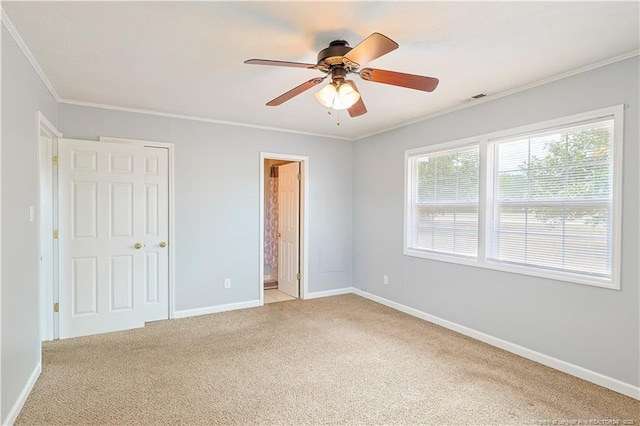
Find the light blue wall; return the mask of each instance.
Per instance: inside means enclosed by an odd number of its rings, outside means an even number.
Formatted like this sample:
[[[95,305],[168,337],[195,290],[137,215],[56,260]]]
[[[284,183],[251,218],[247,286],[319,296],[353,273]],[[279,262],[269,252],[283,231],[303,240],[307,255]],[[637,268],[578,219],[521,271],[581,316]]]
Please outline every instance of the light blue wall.
[[[259,298],[259,155],[261,151],[309,156],[309,292],[316,292],[354,286],[372,293],[636,386],[640,385],[639,230],[639,61],[637,57],[353,143],[331,139],[56,103],[3,26],[2,49],[2,377],[1,419],[5,419],[40,359],[37,274],[37,228],[28,219],[28,208],[38,204],[36,111],[41,111],[69,138],[96,140],[100,135],[171,142],[176,145],[176,309],[185,310],[255,300]],[[629,104],[625,112],[622,290],[617,291],[403,256],[403,155],[405,150],[546,120],[622,103]],[[342,270],[329,272],[320,255],[322,247],[343,251]],[[232,277],[233,287],[226,291],[222,284],[224,277]],[[382,285],[382,274],[389,275],[389,285]]]
[[[347,141],[156,116],[88,107],[60,104],[60,129],[66,138],[95,140],[100,136],[107,136],[170,142],[175,143],[176,297],[176,310],[183,310],[257,300],[262,279],[259,274],[260,258],[259,230],[260,152],[294,154],[309,157],[309,292],[318,292],[351,286],[352,272],[352,180],[353,144]],[[330,272],[319,254],[324,244],[343,248],[342,270]],[[223,289],[223,279],[232,278],[232,289]]]
[[[2,219],[1,358],[1,396],[0,421],[4,421],[40,360],[39,308],[38,295],[38,238],[36,222],[29,222],[29,206],[38,206],[38,130],[37,111],[41,111],[53,124],[57,124],[57,104],[4,26],[2,25],[2,170]]]
[[[639,198],[639,61],[637,57],[444,115],[356,142],[354,155],[354,286],[374,294],[636,386],[640,385]],[[625,114],[623,196],[622,289],[618,291],[404,256],[403,252],[404,150],[450,141],[619,104],[628,104]],[[389,285],[382,285],[382,274],[389,275]]]

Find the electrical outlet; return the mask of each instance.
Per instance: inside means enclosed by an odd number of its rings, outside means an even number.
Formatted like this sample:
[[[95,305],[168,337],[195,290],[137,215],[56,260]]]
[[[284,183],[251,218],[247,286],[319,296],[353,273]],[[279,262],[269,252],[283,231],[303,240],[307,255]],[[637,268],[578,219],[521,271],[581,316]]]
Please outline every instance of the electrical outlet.
[[[224,288],[229,289],[227,288],[231,288],[231,279],[229,278],[225,278],[224,283]]]
[[[384,285],[388,285],[389,284],[388,280],[388,276],[387,275],[383,275],[383,283]]]

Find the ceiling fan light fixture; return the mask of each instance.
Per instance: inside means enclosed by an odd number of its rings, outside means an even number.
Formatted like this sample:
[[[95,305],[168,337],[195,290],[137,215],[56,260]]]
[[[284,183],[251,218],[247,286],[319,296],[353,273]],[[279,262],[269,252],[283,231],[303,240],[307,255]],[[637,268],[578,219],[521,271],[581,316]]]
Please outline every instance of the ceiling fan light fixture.
[[[334,82],[328,84],[319,91],[315,93],[315,98],[319,103],[328,108],[332,108],[336,110],[340,110],[347,109],[354,105],[360,98],[360,94],[349,84],[342,83],[339,86]]]
[[[336,99],[335,97],[333,108],[337,110],[347,109],[354,105],[360,99],[360,95],[351,85],[347,83],[343,83],[338,87],[337,94]]]
[[[334,83],[329,83],[319,91],[315,93],[315,97],[318,102],[324,106],[328,108],[332,108],[334,103],[335,97],[336,99],[337,90]]]
[[[378,58],[398,48],[398,44],[385,35],[375,32],[352,48],[343,40],[333,40],[329,46],[318,53],[316,64],[263,59],[249,59],[244,62],[248,64],[302,68],[319,70],[327,75],[312,79],[297,86],[268,102],[266,106],[277,106],[321,83],[330,76],[332,81],[315,94],[316,100],[325,107],[338,110],[347,109],[351,117],[357,117],[367,113],[367,109],[353,80],[347,80],[348,73],[356,73],[365,81],[380,83],[428,92],[434,91],[440,82],[437,78],[372,68],[361,68],[362,64]]]

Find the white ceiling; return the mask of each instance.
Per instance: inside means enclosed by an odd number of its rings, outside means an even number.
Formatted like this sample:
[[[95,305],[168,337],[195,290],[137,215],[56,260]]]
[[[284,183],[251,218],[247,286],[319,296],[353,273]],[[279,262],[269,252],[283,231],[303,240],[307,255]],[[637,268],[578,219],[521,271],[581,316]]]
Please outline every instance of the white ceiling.
[[[494,95],[639,50],[639,2],[213,2],[2,2],[2,7],[62,100],[153,111],[351,139],[379,132],[470,102],[468,98],[479,93]],[[436,77],[441,81],[435,92],[428,93],[355,79],[369,113],[354,119],[344,113],[331,115],[312,97],[318,86],[277,107],[266,107],[265,102],[322,73],[316,70],[245,65],[245,59],[256,58],[315,63],[317,52],[336,39],[346,39],[353,47],[372,32],[381,32],[399,43],[400,48],[365,66]]]

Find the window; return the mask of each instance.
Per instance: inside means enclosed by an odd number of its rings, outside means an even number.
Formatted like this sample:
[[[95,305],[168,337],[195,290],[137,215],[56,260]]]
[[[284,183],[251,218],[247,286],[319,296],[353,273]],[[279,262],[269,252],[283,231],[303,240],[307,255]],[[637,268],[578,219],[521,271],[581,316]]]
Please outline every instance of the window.
[[[618,267],[619,257],[622,106],[619,106],[475,138],[406,152],[407,175],[406,236],[405,254],[619,289]]]
[[[613,119],[598,121],[542,134],[489,143],[489,172],[493,180],[490,186],[491,200],[488,239],[488,260],[589,274],[604,277],[611,276],[610,248],[611,244],[612,178],[612,149]]]
[[[477,145],[453,150],[420,154],[411,158],[412,175],[411,180],[415,185],[411,193],[410,232],[409,247],[414,250],[426,250],[468,257],[476,257],[478,244],[478,191],[479,169],[479,150]]]

